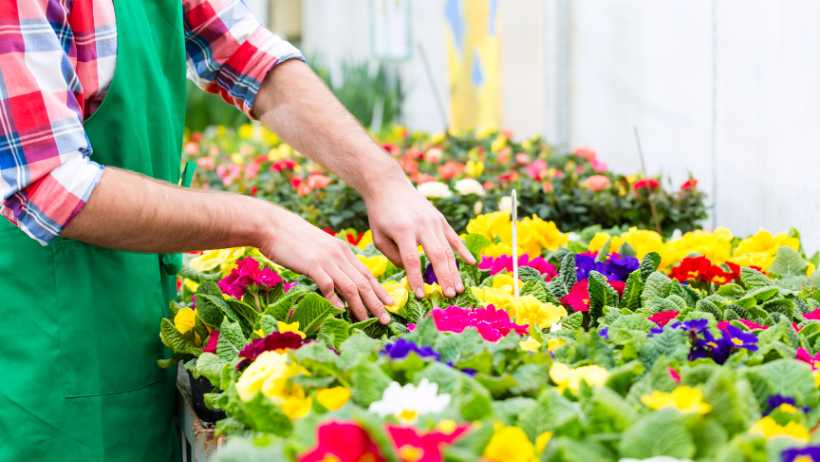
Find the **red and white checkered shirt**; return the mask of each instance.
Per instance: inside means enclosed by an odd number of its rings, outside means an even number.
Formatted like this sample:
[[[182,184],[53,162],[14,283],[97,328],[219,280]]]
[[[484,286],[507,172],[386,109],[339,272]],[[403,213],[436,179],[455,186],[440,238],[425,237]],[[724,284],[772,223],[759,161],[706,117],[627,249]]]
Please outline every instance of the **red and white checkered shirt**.
[[[92,149],[82,124],[98,107],[114,75],[117,41],[115,14],[112,0],[0,0],[0,195],[3,200],[0,213],[40,243],[45,244],[55,237],[83,207],[101,177],[103,166],[93,161]],[[217,93],[228,102],[249,114],[264,77],[277,64],[292,58],[304,59],[298,50],[260,25],[241,0],[182,0],[189,79],[208,92]]]

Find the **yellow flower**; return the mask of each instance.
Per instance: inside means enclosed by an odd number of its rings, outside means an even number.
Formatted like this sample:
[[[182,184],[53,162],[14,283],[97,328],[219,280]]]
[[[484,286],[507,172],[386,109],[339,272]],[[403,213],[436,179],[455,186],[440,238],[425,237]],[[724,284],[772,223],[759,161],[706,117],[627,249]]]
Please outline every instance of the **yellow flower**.
[[[526,296],[512,297],[510,308],[507,309],[512,319],[517,323],[535,326],[542,329],[547,328],[557,323],[567,315],[567,311],[564,307],[549,303],[542,302],[532,295],[524,295]]]
[[[255,361],[242,373],[235,385],[238,395],[242,401],[251,401],[258,393],[262,393],[268,399],[281,406],[283,412],[292,419],[304,416],[310,410],[310,399],[305,397],[304,390],[299,386],[290,382],[290,378],[300,375],[308,375],[307,371],[297,364],[289,362],[287,352],[267,351],[259,355]]]
[[[813,374],[815,385],[818,388],[820,388],[820,370],[817,370],[813,372]]]
[[[174,317],[174,325],[177,331],[182,334],[186,334],[193,329],[196,323],[196,312],[190,308],[185,307],[179,310]]]
[[[316,401],[329,411],[334,411],[345,405],[349,400],[351,396],[351,391],[348,387],[335,386],[337,387],[324,388],[317,391],[316,396]]]
[[[503,255],[512,255],[512,250],[511,245],[506,243],[493,243],[483,248],[481,252],[481,256],[496,257]]]
[[[493,435],[487,445],[482,455],[483,459],[489,462],[534,462],[538,460],[538,455],[548,444],[552,436],[551,432],[546,432],[539,435],[536,439],[535,445],[530,441],[526,434],[520,427],[514,426],[507,426],[500,424],[496,424]]]
[[[299,329],[300,326],[298,321],[290,323],[286,323],[281,321],[277,321],[277,331],[281,333],[290,332],[294,333],[298,335],[303,339],[306,337],[306,334]]]
[[[611,242],[610,241],[611,238],[609,234],[604,232],[597,232],[591,240],[588,246],[588,251],[596,253],[600,251],[606,244],[607,242],[610,242],[610,247],[610,252],[618,252],[620,245],[619,243],[616,247],[615,242]]]
[[[798,251],[800,243],[799,239],[792,237],[785,233],[774,235],[765,230],[761,230],[753,235],[741,241],[734,250],[732,261],[742,266],[757,266],[767,270],[775,258],[779,248],[785,246]]]
[[[430,139],[430,143],[434,145],[441,144],[446,138],[446,133],[442,132],[437,132],[433,134],[432,134]]]
[[[555,351],[562,346],[566,344],[566,340],[562,338],[552,338],[548,340],[547,344],[547,348],[549,352],[553,352]]]
[[[511,226],[511,220],[509,212],[497,211],[477,216],[470,220],[467,225],[466,230],[468,234],[479,234],[491,240],[509,234]]]
[[[497,308],[507,310],[511,307],[513,297],[512,292],[502,288],[488,287],[473,287],[470,289],[472,294],[479,302],[482,306],[493,305]]]
[[[450,419],[443,419],[437,424],[436,429],[439,431],[448,435],[453,433],[458,427],[458,424],[454,420]]]
[[[367,230],[363,235],[359,242],[356,246],[360,249],[364,249],[373,243],[372,231],[371,230]]]
[[[810,435],[808,429],[802,425],[795,422],[790,422],[785,425],[780,425],[775,419],[770,416],[766,416],[759,420],[750,428],[749,433],[756,434],[762,436],[768,439],[779,437],[789,438],[806,444],[810,439]]]
[[[507,146],[507,138],[503,134],[499,134],[491,144],[491,151],[495,153],[499,152]]]
[[[389,260],[382,255],[367,256],[361,255],[357,255],[358,260],[364,264],[374,277],[378,278],[382,276],[386,271],[388,266]]]
[[[536,256],[541,254],[543,250],[555,251],[565,245],[569,240],[568,236],[560,231],[554,222],[543,220],[535,215],[522,219],[517,225],[518,237],[518,246],[520,251],[531,256]]]
[[[667,243],[664,254],[662,254],[664,263],[669,264],[675,264],[687,256],[694,254],[702,255],[706,257],[715,264],[720,264],[726,262],[731,256],[731,251],[733,236],[731,232],[726,228],[718,228],[713,231],[699,230],[688,232],[684,234],[679,238]]]
[[[653,410],[658,410],[666,408],[673,408],[685,414],[692,413],[702,415],[706,414],[711,410],[711,406],[704,401],[703,392],[699,389],[683,385],[677,387],[670,393],[659,391],[654,391],[641,397],[641,402]]]
[[[244,164],[244,160],[243,156],[239,153],[234,153],[230,155],[231,162],[237,165],[242,165]]]
[[[196,292],[199,286],[199,283],[190,279],[186,278],[183,278],[182,282],[183,286],[191,292],[194,293]]]
[[[409,296],[409,290],[407,287],[406,283],[389,280],[382,283],[382,286],[388,294],[393,299],[393,304],[384,306],[386,310],[392,313],[398,313],[407,303]]]
[[[254,134],[254,129],[253,125],[249,124],[241,124],[238,130],[238,134],[241,139],[247,140],[252,138]]]
[[[810,262],[809,262],[806,269],[806,276],[812,276],[816,269],[814,264]]]
[[[541,343],[537,340],[530,336],[528,336],[526,340],[519,341],[519,346],[523,351],[530,352],[537,352],[541,346]]]
[[[218,267],[222,273],[227,273],[232,269],[238,259],[245,255],[247,249],[243,247],[230,248],[205,251],[200,255],[192,259],[188,262],[188,266],[195,271],[202,272],[210,271]]]
[[[485,167],[483,162],[479,160],[467,160],[465,167],[465,171],[466,175],[472,178],[477,178],[481,176],[484,171]]]
[[[592,388],[603,386],[607,381],[609,374],[607,370],[597,365],[591,365],[579,367],[574,369],[563,363],[555,362],[549,372],[550,377],[561,391],[568,389],[576,395],[580,387],[581,382],[585,382]]]
[[[436,296],[443,297],[443,292],[442,288],[438,283],[428,284],[424,283],[424,294],[425,298],[429,298],[435,295]]]
[[[650,252],[656,252],[663,256],[664,250],[664,244],[662,236],[655,231],[639,229],[632,227],[627,232],[620,236],[623,243],[627,243],[635,252],[637,258],[641,259]],[[616,246],[619,248],[623,244]]]

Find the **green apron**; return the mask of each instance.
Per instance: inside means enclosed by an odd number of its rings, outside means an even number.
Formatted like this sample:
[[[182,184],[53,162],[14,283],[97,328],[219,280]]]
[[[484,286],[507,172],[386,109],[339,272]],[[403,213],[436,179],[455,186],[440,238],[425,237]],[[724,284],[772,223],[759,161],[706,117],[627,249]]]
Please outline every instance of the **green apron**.
[[[172,371],[158,369],[155,361],[164,354],[158,335],[159,319],[165,314],[169,298],[174,294],[174,276],[180,260],[178,255],[165,256],[109,250],[61,238],[44,248],[7,222],[0,219],[0,404],[0,461],[118,461],[127,462],[170,461],[178,451],[178,439],[174,430],[175,394]],[[84,125],[94,150],[92,158],[101,164],[119,167],[171,182],[178,182],[185,99],[185,57],[182,6],[180,0],[115,0],[118,46],[115,76],[99,109]]]

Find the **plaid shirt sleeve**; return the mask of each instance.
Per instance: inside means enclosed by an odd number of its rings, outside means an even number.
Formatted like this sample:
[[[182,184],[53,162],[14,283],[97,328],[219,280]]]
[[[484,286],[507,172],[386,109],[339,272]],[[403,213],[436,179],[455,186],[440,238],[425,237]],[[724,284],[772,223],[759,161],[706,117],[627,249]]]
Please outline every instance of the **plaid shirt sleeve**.
[[[101,177],[103,167],[89,159],[91,147],[83,126],[82,91],[76,68],[77,56],[62,46],[68,42],[68,12],[59,10],[58,2],[32,2],[28,0],[0,0],[0,193],[2,197],[1,214],[37,241],[44,245],[58,234],[82,208]]]
[[[260,25],[246,5],[240,0],[183,0],[184,9],[189,78],[205,91],[218,94],[227,102],[237,107],[249,116],[257,94],[265,77],[274,66],[290,59],[305,60],[301,53],[292,45]]]

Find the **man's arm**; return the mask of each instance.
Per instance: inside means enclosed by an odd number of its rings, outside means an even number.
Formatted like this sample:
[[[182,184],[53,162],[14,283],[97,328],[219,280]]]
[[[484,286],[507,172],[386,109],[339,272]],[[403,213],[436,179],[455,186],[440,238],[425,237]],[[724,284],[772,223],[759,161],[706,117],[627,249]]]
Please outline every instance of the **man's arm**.
[[[341,240],[335,239],[294,214],[270,203],[250,197],[229,193],[188,190],[120,169],[110,167],[105,169],[101,179],[83,209],[63,231],[64,237],[114,249],[151,252],[168,252],[236,246],[254,246],[278,263],[313,279],[325,295],[339,305],[338,294],[346,299],[357,319],[366,319],[368,310],[386,324],[390,316],[383,310],[383,303],[393,303],[384,290]]]
[[[261,121],[299,151],[336,173],[364,197],[376,246],[389,258],[406,269],[409,281],[418,296],[423,296],[423,281],[416,247],[421,244],[432,263],[439,282],[447,296],[454,296],[463,289],[453,252],[457,252],[470,264],[475,263],[474,258],[440,212],[413,188],[397,163],[376,144],[349,112],[345,110],[323,83],[305,64],[299,61],[289,61],[278,66],[269,73],[255,101],[253,112]]]

